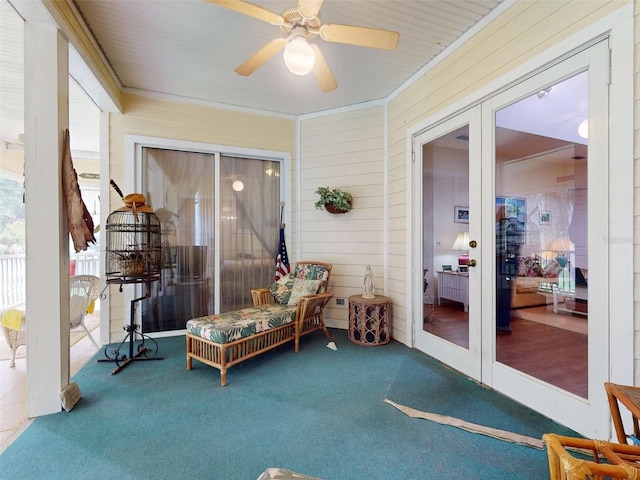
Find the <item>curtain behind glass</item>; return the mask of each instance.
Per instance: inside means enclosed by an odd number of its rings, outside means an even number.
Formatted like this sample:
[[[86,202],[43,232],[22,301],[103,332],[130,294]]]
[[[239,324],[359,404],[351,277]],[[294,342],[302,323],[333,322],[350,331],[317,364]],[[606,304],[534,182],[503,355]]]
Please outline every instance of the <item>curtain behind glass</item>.
[[[143,332],[154,332],[184,329],[187,320],[213,313],[214,243],[214,207],[214,155],[148,148],[143,148],[143,174],[146,190],[147,203],[153,208],[161,223],[163,245],[163,264],[161,280],[157,293],[143,303]]]
[[[222,156],[220,168],[220,212],[221,312],[230,311],[252,305],[250,290],[254,288],[265,287],[274,281],[275,267],[275,260],[279,238],[280,212],[280,163],[269,161],[234,157]]]

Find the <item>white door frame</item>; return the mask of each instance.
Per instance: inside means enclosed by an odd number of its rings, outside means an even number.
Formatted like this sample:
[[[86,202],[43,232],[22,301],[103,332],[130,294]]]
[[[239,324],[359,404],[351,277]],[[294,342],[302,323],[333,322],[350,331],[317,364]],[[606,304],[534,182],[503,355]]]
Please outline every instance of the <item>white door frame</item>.
[[[469,126],[468,186],[469,200],[469,224],[470,240],[480,240],[481,232],[480,199],[481,153],[481,106],[475,106],[441,122],[414,138],[413,148],[415,152],[413,200],[416,213],[416,242],[420,245],[412,257],[414,265],[424,265],[422,244],[423,220],[420,214],[423,210],[423,145],[464,126]],[[435,358],[444,361],[453,368],[476,380],[481,381],[481,364],[478,360],[481,352],[480,335],[480,323],[481,301],[480,282],[482,267],[480,262],[477,267],[468,267],[469,297],[469,347],[465,348],[443,340],[433,335],[424,332],[422,322],[414,321],[414,347],[427,352]],[[423,295],[414,295],[414,312],[422,311]],[[469,249],[469,259],[477,258],[477,249]]]

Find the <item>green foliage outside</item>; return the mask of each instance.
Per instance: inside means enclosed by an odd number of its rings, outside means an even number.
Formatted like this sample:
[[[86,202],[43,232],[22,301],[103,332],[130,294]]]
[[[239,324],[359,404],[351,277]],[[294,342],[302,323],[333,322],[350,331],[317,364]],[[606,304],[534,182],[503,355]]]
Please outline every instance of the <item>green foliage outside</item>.
[[[6,254],[25,253],[25,210],[23,200],[24,189],[22,184],[8,179],[0,177],[0,254]]]

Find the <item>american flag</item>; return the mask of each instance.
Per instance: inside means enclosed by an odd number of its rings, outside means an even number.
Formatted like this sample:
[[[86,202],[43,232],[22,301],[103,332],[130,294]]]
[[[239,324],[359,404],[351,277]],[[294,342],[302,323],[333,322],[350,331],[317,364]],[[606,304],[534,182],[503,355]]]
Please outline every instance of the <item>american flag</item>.
[[[280,238],[277,257],[276,261],[275,280],[285,277],[290,273],[290,266],[286,248],[285,237],[285,233],[284,231],[285,225],[281,223],[280,232]]]

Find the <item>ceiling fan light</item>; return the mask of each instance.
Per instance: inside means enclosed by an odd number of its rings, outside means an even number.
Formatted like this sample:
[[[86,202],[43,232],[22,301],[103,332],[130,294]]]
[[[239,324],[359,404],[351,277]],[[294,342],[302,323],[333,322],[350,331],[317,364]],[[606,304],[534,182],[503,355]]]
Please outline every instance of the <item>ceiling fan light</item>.
[[[301,76],[308,74],[313,68],[315,61],[314,53],[312,48],[304,37],[300,36],[294,36],[288,43],[284,51],[284,62],[291,73]]]

